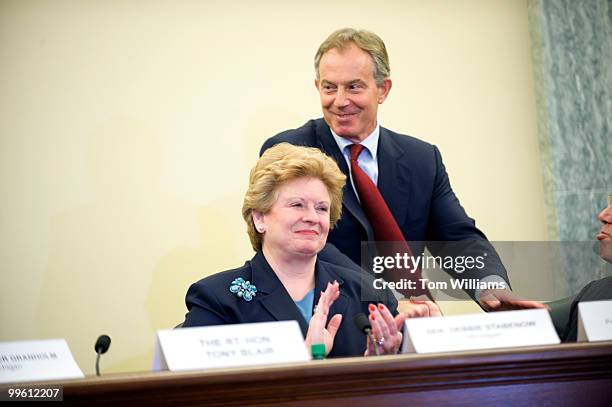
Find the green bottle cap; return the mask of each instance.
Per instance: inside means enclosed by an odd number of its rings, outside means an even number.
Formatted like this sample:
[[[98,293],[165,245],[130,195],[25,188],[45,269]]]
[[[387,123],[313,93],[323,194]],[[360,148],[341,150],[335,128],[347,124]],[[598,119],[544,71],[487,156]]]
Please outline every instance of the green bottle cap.
[[[312,358],[315,360],[325,359],[326,356],[326,352],[325,345],[321,343],[316,343],[318,344],[312,344],[311,346],[311,350]]]

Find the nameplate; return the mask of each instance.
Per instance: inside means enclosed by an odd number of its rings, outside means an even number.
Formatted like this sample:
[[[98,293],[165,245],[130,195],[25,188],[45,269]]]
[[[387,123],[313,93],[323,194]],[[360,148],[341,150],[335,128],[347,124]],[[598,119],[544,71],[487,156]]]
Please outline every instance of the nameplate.
[[[577,340],[580,342],[588,341],[590,342],[612,340],[612,301],[592,301],[588,302],[578,302],[578,333]]]
[[[287,363],[309,361],[310,356],[305,346],[301,331],[297,321],[272,322],[185,328],[158,331],[153,366],[153,371],[162,370],[178,371]]]
[[[78,378],[85,377],[73,357],[67,343],[64,339],[18,341],[12,342],[0,342],[0,383],[10,383]]]
[[[555,344],[561,343],[546,309],[533,309],[531,310],[507,311],[453,316],[449,317],[415,318],[406,320],[404,328],[404,334],[403,353],[430,353],[527,346]]]

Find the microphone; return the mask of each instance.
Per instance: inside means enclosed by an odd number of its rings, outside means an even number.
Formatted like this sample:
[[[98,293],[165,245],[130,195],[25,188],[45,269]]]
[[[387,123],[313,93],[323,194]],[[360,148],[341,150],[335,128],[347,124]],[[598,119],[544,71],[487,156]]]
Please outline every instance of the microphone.
[[[363,313],[359,313],[354,317],[354,322],[359,331],[363,333],[370,341],[374,348],[375,352],[378,357],[379,353],[380,355],[377,342],[373,338],[371,325],[369,320],[367,316]]]
[[[110,346],[111,340],[108,335],[100,335],[97,340],[95,344],[94,349],[97,354],[96,363],[95,367],[97,376],[100,376],[99,363],[100,358],[101,354],[106,353]]]

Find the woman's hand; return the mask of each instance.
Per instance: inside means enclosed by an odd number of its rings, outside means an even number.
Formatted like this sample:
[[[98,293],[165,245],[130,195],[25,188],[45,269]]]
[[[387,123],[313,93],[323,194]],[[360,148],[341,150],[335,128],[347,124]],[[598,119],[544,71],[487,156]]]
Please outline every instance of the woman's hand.
[[[402,335],[401,331],[406,318],[405,314],[400,313],[394,318],[387,307],[379,302],[378,307],[371,303],[369,306],[369,318],[372,329],[372,335],[376,344],[375,346],[368,338],[365,356],[377,355],[376,349],[380,355],[387,354],[397,354],[402,343]]]
[[[326,355],[330,352],[333,346],[335,336],[338,330],[342,320],[342,314],[337,314],[332,317],[326,327],[326,323],[330,308],[335,300],[339,297],[340,293],[338,284],[335,280],[334,283],[328,283],[325,291],[321,292],[321,294],[313,315],[310,321],[307,335],[305,340],[305,344],[309,352],[312,344],[321,343],[325,343]]]

